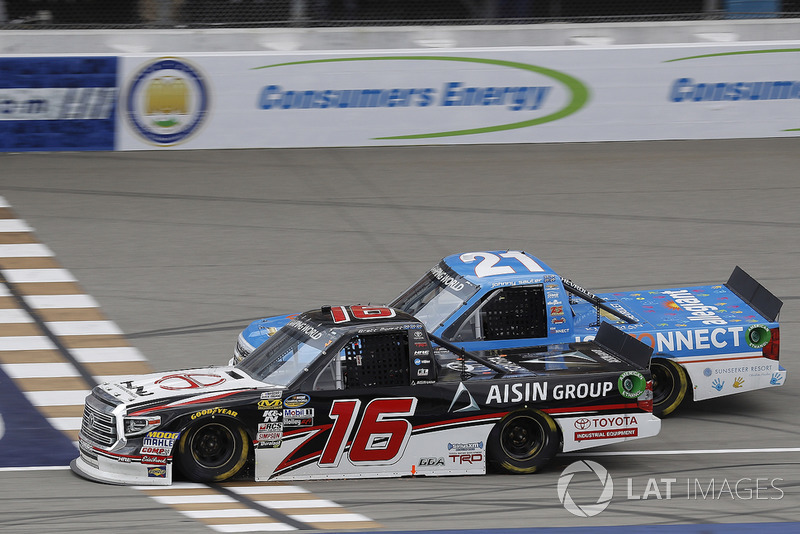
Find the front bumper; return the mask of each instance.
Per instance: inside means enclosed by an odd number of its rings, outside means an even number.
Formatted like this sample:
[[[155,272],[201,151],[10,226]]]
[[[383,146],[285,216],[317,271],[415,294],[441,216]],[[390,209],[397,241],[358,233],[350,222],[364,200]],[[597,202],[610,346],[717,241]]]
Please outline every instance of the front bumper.
[[[661,420],[650,412],[635,412],[594,415],[587,415],[555,418],[561,430],[563,441],[562,452],[569,452],[637,439],[652,437],[659,434],[661,427]]]
[[[141,485],[164,486],[172,484],[172,464],[160,465],[147,465],[139,463],[125,463],[99,456],[97,468],[90,464],[83,455],[71,462],[70,467],[73,472],[86,479],[97,482],[120,485]]]

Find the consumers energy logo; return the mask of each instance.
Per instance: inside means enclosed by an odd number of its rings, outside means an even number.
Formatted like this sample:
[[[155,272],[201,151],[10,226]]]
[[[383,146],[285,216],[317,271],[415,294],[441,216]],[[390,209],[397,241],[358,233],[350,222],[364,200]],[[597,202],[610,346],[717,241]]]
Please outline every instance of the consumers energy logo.
[[[800,99],[800,78],[757,78],[744,75],[741,79],[716,80],[712,79],[696,79],[690,76],[674,79],[669,90],[668,98],[671,102],[680,103],[713,102],[743,102],[794,100]],[[800,48],[786,48],[782,49],[748,50],[713,53],[682,57],[664,61],[664,63],[684,62],[715,59],[725,57],[734,57],[785,54],[800,54]],[[788,132],[800,132],[800,128],[789,128],[781,130]]]
[[[209,93],[206,81],[198,69],[186,61],[178,58],[160,58],[145,65],[135,72],[130,82],[125,100],[126,108],[124,112],[132,129],[145,140],[156,145],[167,146],[174,145],[184,141],[198,131],[207,117],[209,106]]]
[[[610,475],[603,466],[595,462],[587,460],[582,460],[570,464],[560,475],[557,485],[558,498],[567,511],[577,516],[584,517],[592,517],[602,512],[610,504],[614,491],[614,485]],[[577,504],[569,492],[569,485],[576,473],[585,472],[593,473],[599,480],[602,488],[598,499],[594,503],[586,504]]]
[[[373,108],[430,108],[434,107],[449,108],[472,106],[483,108],[499,107],[515,113],[522,113],[541,110],[552,94],[552,83],[559,84],[567,94],[566,98],[559,108],[537,117],[500,124],[441,131],[377,137],[372,139],[386,140],[422,139],[490,133],[530,127],[559,120],[575,113],[585,106],[589,99],[589,89],[580,80],[562,72],[531,64],[493,59],[441,56],[390,56],[386,57],[353,57],[309,60],[283,63],[258,67],[252,70],[260,70],[348,62],[385,62],[389,61],[458,63],[479,64],[535,74],[537,80],[547,79],[548,84],[523,85],[518,83],[508,85],[474,86],[459,80],[448,79],[433,87],[412,87],[341,89],[317,89],[285,87],[276,83],[262,87],[257,106],[264,110]]]

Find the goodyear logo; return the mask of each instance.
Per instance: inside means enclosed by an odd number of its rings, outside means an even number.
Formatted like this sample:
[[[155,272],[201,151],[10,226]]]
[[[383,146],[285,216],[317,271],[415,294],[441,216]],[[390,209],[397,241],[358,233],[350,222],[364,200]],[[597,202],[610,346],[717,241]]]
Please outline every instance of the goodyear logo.
[[[125,101],[125,115],[132,130],[147,142],[161,146],[169,146],[181,143],[196,133],[205,121],[209,110],[209,93],[206,81],[198,69],[184,60],[176,58],[160,58],[145,65],[134,74],[129,84]]]
[[[553,85],[501,86],[482,87],[471,86],[460,80],[447,80],[437,87],[414,87],[326,89],[284,87],[277,84],[271,84],[263,87],[258,98],[258,107],[263,110],[332,109],[355,108],[404,108],[408,107],[429,108],[436,106],[451,108],[470,106],[475,107],[496,106],[515,113],[536,112],[542,110],[553,91]],[[303,66],[314,64],[345,62],[406,61],[472,63],[524,71],[538,75],[564,88],[568,94],[564,105],[547,114],[503,124],[446,131],[387,136],[374,138],[380,140],[415,139],[481,134],[530,127],[562,119],[577,112],[586,105],[589,99],[589,88],[579,80],[565,73],[536,65],[495,59],[443,56],[389,56],[385,57],[356,57],[309,60],[262,66],[253,70]]]
[[[238,414],[238,412],[229,409],[216,407],[215,408],[205,409],[197,412],[192,415],[191,418],[193,420],[203,416],[214,415],[227,415],[235,418]]]

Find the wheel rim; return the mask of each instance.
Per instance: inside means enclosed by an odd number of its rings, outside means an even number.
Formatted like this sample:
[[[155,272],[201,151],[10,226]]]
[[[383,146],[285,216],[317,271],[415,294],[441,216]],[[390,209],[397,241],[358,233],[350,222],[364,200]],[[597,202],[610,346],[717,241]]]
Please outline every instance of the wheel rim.
[[[540,423],[536,419],[525,416],[518,416],[506,423],[503,428],[501,436],[501,445],[507,455],[516,459],[524,460],[536,455],[544,446],[546,442],[546,432]]]
[[[651,363],[651,372],[653,384],[653,401],[656,406],[663,403],[671,396],[674,389],[674,382],[671,374],[664,364],[657,363]]]
[[[235,452],[235,437],[231,429],[224,425],[214,423],[210,423],[198,429],[193,438],[191,444],[191,453],[196,462],[202,467],[211,469],[219,467],[226,464],[233,456]]]

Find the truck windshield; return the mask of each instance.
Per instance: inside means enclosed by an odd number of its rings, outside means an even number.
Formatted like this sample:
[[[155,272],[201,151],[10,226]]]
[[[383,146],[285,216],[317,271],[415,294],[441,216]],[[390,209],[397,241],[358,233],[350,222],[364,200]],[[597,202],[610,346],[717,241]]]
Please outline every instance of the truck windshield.
[[[254,378],[276,386],[288,386],[315,361],[332,337],[316,331],[310,334],[306,331],[289,327],[284,327],[272,336],[249,356],[235,366]]]
[[[389,306],[400,309],[414,316],[422,322],[428,331],[433,331],[441,325],[473,295],[477,292],[478,287],[459,276],[444,265],[440,263],[392,302]]]

